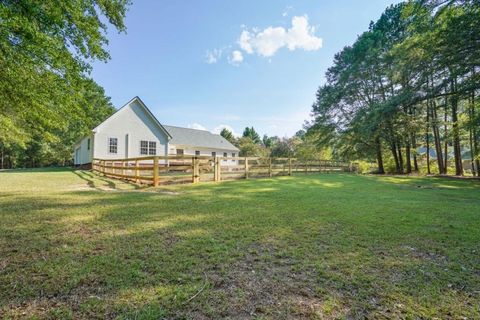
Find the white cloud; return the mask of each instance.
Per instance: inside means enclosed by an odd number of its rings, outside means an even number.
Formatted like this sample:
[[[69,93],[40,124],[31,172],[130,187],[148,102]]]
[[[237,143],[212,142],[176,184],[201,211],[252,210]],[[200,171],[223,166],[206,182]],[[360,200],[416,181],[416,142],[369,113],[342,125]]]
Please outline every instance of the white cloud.
[[[206,127],[202,126],[203,125],[196,123],[192,123],[194,124],[189,124],[188,127],[189,128],[193,129],[202,130],[208,131]]]
[[[283,47],[287,47],[291,51],[298,49],[302,49],[308,51],[319,50],[322,46],[323,40],[315,35],[315,27],[309,25],[308,18],[305,14],[304,16],[294,16],[292,19],[292,26],[288,29],[281,27],[269,27],[261,31],[253,29],[251,31],[243,30],[238,41],[240,48],[249,54],[257,53],[259,55],[266,57],[272,57],[277,51]]]
[[[218,62],[218,61],[221,57],[223,53],[223,50],[221,49],[214,49],[212,50],[207,50],[206,54],[205,55],[205,62],[209,64],[213,64]]]
[[[236,137],[241,136],[230,126],[225,124],[221,124],[217,126],[212,130],[207,129],[207,128],[202,125],[198,123],[193,123],[186,126],[189,128],[199,130],[209,131],[212,133],[216,134],[220,134],[220,133],[224,127],[225,128],[232,132],[232,134]]]
[[[238,43],[240,46],[246,53],[251,54],[253,53],[253,49],[251,43],[250,44],[251,39],[250,32],[245,30],[243,30],[238,41]]]
[[[287,6],[282,14],[283,18],[284,17],[288,16],[289,12],[290,11],[294,8],[291,6]]]
[[[229,63],[233,65],[238,65],[242,63],[244,59],[242,52],[238,50],[234,50],[231,55],[229,59]]]
[[[232,133],[235,137],[239,137],[240,135],[236,132],[234,130],[231,126],[224,124],[220,124],[220,125],[214,128],[211,132],[215,134],[220,134],[221,130],[225,128],[230,131],[232,132]]]

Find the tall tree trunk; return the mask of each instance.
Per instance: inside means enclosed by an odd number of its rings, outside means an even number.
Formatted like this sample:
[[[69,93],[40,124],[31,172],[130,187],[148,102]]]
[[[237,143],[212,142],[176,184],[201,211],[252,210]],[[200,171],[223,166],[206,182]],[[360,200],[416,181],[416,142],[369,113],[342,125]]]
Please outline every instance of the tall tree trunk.
[[[471,164],[470,164],[473,177],[474,176],[476,176],[476,168],[477,170],[475,163],[474,151],[473,140],[473,132],[472,125],[470,125],[469,132],[469,143],[471,160]],[[473,111],[469,110],[469,120],[472,121],[472,112]]]
[[[456,95],[456,79],[451,79],[451,92],[453,93],[451,97],[452,113],[452,119],[453,127],[452,127],[454,151],[455,163],[455,173],[458,177],[463,175],[463,168],[461,154],[461,149],[459,131],[457,110],[458,106],[458,98]]]
[[[474,91],[472,91],[470,102],[469,111],[469,120],[470,124],[469,129],[469,143],[471,159],[471,166],[472,176],[476,176],[479,169],[480,168],[476,165],[475,160],[476,150],[474,142],[475,138],[474,131],[475,126],[474,121]]]
[[[479,140],[480,138],[478,134],[478,127],[476,123],[473,123],[472,125],[473,145],[473,149],[471,149],[471,152],[475,160],[475,164],[477,176],[480,177],[480,161],[479,156],[480,158],[479,151]],[[471,103],[471,117],[474,121],[476,120],[475,115],[475,90],[472,90]],[[475,77],[475,68],[472,68],[472,78]]]
[[[412,173],[411,158],[411,147],[410,142],[411,141],[407,140],[406,145],[406,173],[408,174]]]
[[[449,172],[448,171],[448,127],[447,123],[448,117],[448,99],[446,95],[445,97],[444,116],[444,165],[445,173]]]
[[[475,124],[473,127],[473,144],[474,150],[473,148],[473,153],[475,157],[475,163],[477,171],[477,176],[480,177],[480,155],[479,153],[480,149],[479,143],[480,137],[478,131],[477,132],[478,128]],[[475,110],[474,103],[473,101],[472,117],[475,119]]]
[[[416,140],[415,133],[412,133],[411,138],[411,146],[413,149],[413,155],[414,171],[417,172],[419,171],[417,156],[417,145]]]
[[[399,159],[397,153],[397,140],[395,136],[393,128],[391,123],[388,123],[389,139],[390,149],[395,162],[395,167],[396,167],[395,171],[396,173],[400,173],[400,166]]]
[[[390,143],[390,147],[392,154],[392,155],[394,159],[396,169],[396,173],[400,173],[400,165],[397,152],[397,148],[395,140],[392,138]]]
[[[402,145],[400,141],[397,141],[398,154],[399,164],[400,169],[398,173],[403,174],[404,172],[404,165],[402,153],[401,149]]]
[[[440,174],[444,174],[446,173],[443,161],[442,148],[440,139],[440,135],[438,127],[438,119],[436,109],[436,104],[433,98],[432,101],[431,111],[432,125],[432,129],[434,136],[434,140],[436,152],[438,168]]]
[[[375,140],[376,151],[377,155],[378,173],[380,174],[384,174],[385,172],[383,162],[382,151],[381,146],[381,142],[379,137],[376,137]]]
[[[430,163],[430,143],[429,139],[430,123],[430,101],[427,101],[427,107],[426,134],[426,146],[427,166],[427,174],[431,174]]]
[[[413,140],[412,137],[413,137],[413,133],[409,127],[407,134],[405,135],[407,136],[405,140],[406,142],[406,164],[407,174],[408,174],[412,173],[412,169],[411,160],[412,156],[411,151],[411,144]],[[410,120],[414,119],[414,110],[411,106],[404,110],[408,113],[408,116]]]

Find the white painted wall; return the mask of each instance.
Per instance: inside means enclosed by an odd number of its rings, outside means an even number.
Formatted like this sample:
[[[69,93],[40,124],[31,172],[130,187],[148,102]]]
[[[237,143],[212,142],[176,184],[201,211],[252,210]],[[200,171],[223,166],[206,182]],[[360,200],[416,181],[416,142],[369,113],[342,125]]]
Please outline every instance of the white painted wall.
[[[74,164],[77,165],[85,164],[90,163],[92,162],[93,148],[93,136],[88,136],[84,138],[79,142],[79,143],[75,145],[74,150]],[[90,148],[88,148],[88,141],[90,138]]]
[[[216,149],[202,148],[190,146],[172,145],[171,143],[169,146],[169,155],[176,155],[176,149],[184,149],[184,155],[190,156],[194,156],[196,150],[200,151],[200,156],[212,156],[212,152],[216,152],[216,156],[223,157],[226,152],[228,157],[233,157],[232,153],[235,153],[235,157],[239,157],[238,151],[227,150],[223,149]],[[236,165],[238,160],[228,159],[226,160],[222,160],[222,165]]]
[[[131,103],[123,107],[94,130],[95,134],[94,138],[95,142],[93,157],[103,159],[109,159],[128,158],[146,156],[140,154],[140,140],[156,141],[156,155],[161,156],[168,154],[168,136],[156,123],[152,117],[140,104],[137,100],[133,100]],[[113,154],[109,152],[109,138],[118,138],[117,154]]]

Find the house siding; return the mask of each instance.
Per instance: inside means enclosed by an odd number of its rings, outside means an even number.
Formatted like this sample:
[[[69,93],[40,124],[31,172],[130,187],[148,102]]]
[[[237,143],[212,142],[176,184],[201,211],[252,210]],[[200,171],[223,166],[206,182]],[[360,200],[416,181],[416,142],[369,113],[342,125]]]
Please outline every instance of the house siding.
[[[75,145],[74,150],[74,164],[77,165],[87,164],[92,162],[93,150],[94,143],[93,139],[93,135],[85,137],[80,141],[80,142]],[[88,141],[90,138],[90,150],[88,147]]]
[[[94,158],[107,160],[146,157],[153,154],[141,154],[141,141],[156,142],[156,156],[175,155],[177,148],[183,149],[186,156],[194,156],[197,149],[201,156],[212,156],[212,152],[216,152],[216,155],[222,157],[225,151],[231,158],[233,153],[237,156],[240,151],[222,137],[205,132],[192,129],[169,126],[164,127],[155,118],[139,98],[135,97],[128,103],[94,129],[91,135],[82,139],[74,148],[74,164],[79,165],[91,163]],[[109,138],[116,138],[117,144],[117,149],[115,153],[110,153]],[[231,159],[222,160],[222,165],[235,165],[239,161]],[[196,143],[206,145],[206,147],[195,146]],[[159,163],[168,163],[168,161],[161,159]],[[88,150],[88,139],[90,139],[90,149]],[[172,131],[176,138],[176,143],[173,138]],[[180,142],[182,138],[186,143]]]
[[[130,158],[135,157],[148,156],[140,154],[140,141],[156,141],[156,155],[161,156],[168,154],[168,136],[156,123],[152,116],[148,114],[138,101],[134,100],[128,105],[124,107],[108,119],[95,129],[95,143],[94,158],[107,159]],[[109,152],[109,138],[117,138],[117,153],[115,154]]]
[[[216,152],[216,156],[223,157],[223,153],[226,152],[228,157],[232,157],[232,154],[235,153],[235,156],[238,157],[238,151],[234,150],[207,148],[198,147],[181,145],[175,145],[169,144],[169,155],[176,155],[176,149],[184,149],[184,155],[189,156],[194,156],[196,150],[200,151],[200,156],[212,156],[212,152]],[[238,161],[231,159],[222,160],[222,165],[236,165]]]

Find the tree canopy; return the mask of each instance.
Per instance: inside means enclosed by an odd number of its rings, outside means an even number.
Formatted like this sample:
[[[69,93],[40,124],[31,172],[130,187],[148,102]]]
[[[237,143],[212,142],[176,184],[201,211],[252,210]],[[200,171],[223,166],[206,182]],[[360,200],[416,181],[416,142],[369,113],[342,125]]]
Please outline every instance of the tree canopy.
[[[247,127],[244,129],[243,134],[242,136],[245,138],[249,138],[256,144],[262,143],[261,142],[260,135],[256,132],[253,126],[251,127]]]
[[[3,0],[0,7],[0,99],[0,167],[32,166],[64,163],[71,158],[71,148],[75,140],[85,134],[94,126],[115,110],[102,88],[89,77],[92,60],[107,61],[110,57],[106,48],[108,41],[106,36],[107,22],[121,32],[125,31],[124,19],[129,2],[125,0],[94,0],[90,1],[68,0],[56,2],[49,1]]]
[[[430,162],[435,159],[439,173],[447,173],[451,158],[456,175],[464,174],[462,154],[465,149],[470,150],[469,164],[474,174],[479,172],[479,105],[477,97],[480,85],[478,73],[480,57],[480,6],[478,1],[423,1],[417,0],[402,3],[388,7],[377,21],[371,23],[367,31],[360,35],[354,43],[335,55],[334,63],[326,73],[327,82],[319,88],[312,108],[314,119],[307,130],[317,135],[318,145],[331,146],[336,156],[353,159],[376,159],[380,174],[387,170],[398,173],[409,173],[420,170],[419,163],[426,163],[426,172],[431,173]]]
[[[230,143],[234,144],[235,142],[235,138],[233,134],[229,129],[225,128],[223,128],[220,133],[220,135],[230,142]]]

